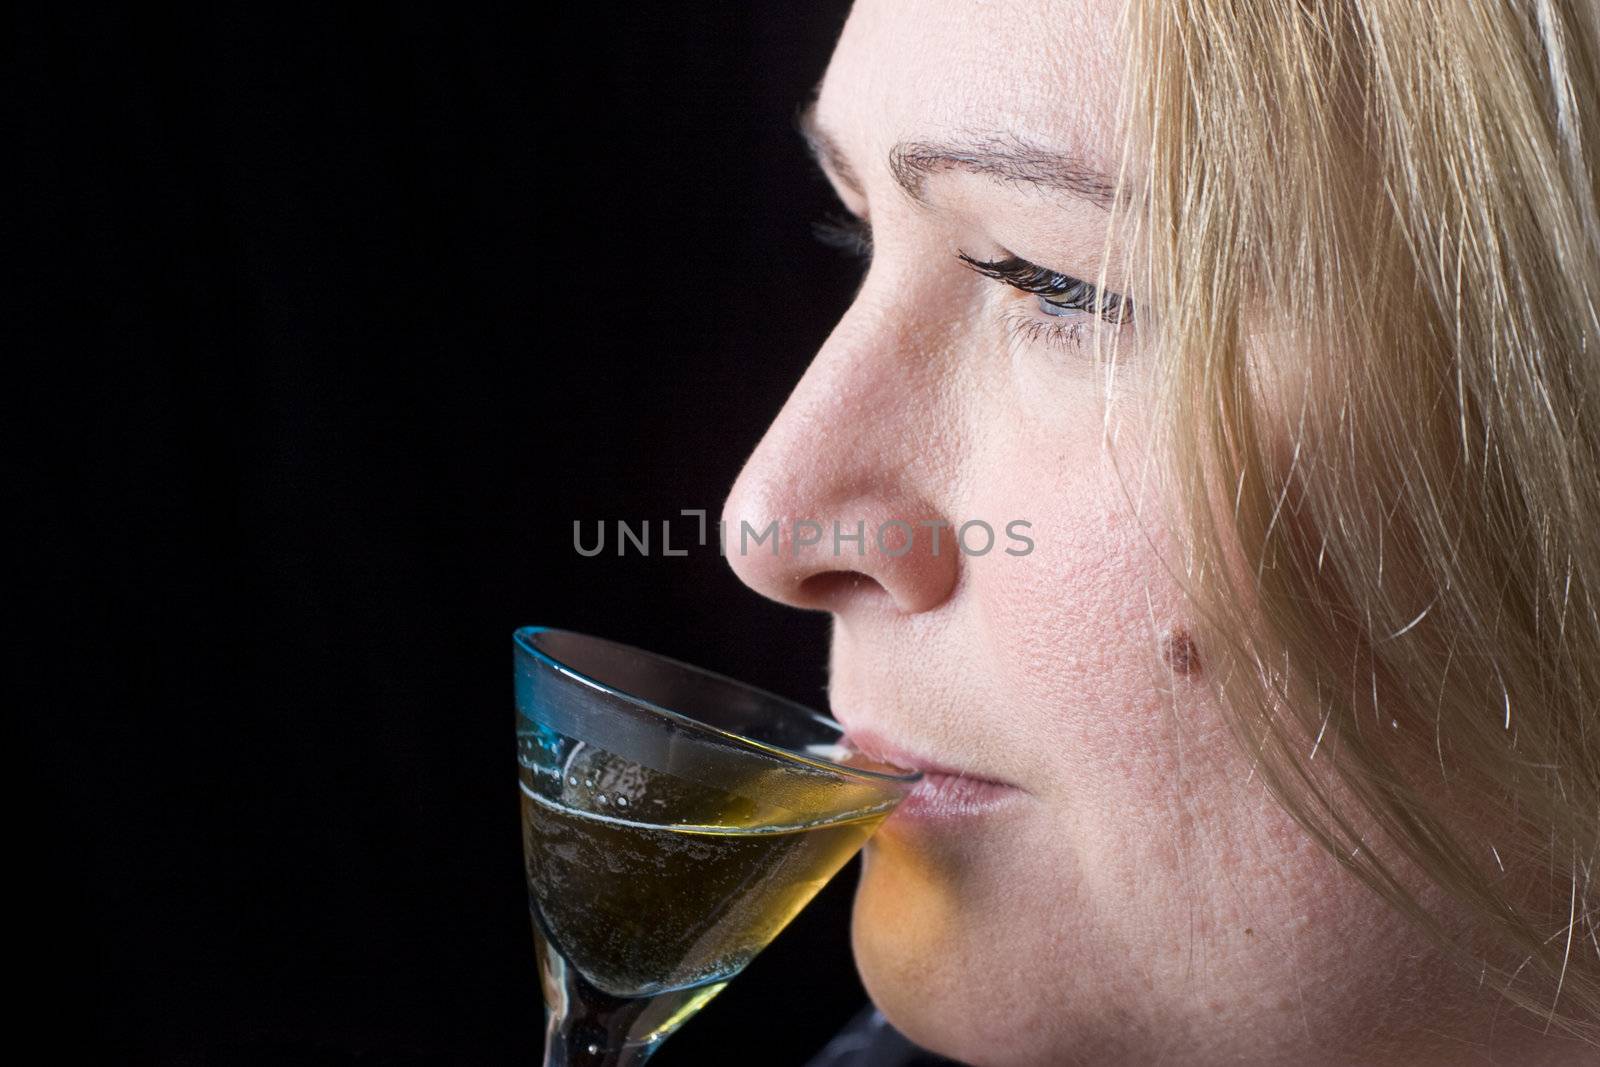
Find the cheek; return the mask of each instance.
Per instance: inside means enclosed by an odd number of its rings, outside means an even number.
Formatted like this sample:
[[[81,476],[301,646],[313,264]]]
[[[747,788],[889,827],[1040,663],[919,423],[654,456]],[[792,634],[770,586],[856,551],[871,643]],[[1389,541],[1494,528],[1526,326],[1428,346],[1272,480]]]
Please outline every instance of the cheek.
[[[1186,631],[1181,594],[1164,569],[1157,552],[1171,555],[1171,547],[1158,530],[1143,530],[1113,471],[1086,450],[1091,459],[1049,464],[1008,463],[984,482],[984,497],[975,504],[984,513],[1016,513],[1032,522],[1033,552],[1021,557],[987,557],[969,561],[971,619],[992,678],[1013,698],[1004,713],[1021,739],[1034,739],[1041,783],[1078,803],[1101,791],[1090,786],[1117,784],[1116,795],[1131,788],[1171,795],[1175,728],[1211,733],[1217,720],[1201,705],[1204,689],[1195,683],[1203,666],[1203,651],[1186,650],[1188,676],[1173,670],[1168,647]]]
[[[1028,759],[1029,787],[1041,796],[1055,837],[1041,832],[1038,847],[1070,851],[1077,892],[1108,931],[1107,950],[1134,953],[1154,970],[1188,937],[1248,949],[1241,932],[1292,915],[1334,920],[1347,908],[1367,907],[1351,885],[1253,778],[1250,767],[1207,683],[1204,650],[1189,642],[1185,598],[1162,559],[1178,567],[1175,543],[1153,524],[1157,502],[1124,492],[1113,469],[1086,446],[1087,461],[1049,465],[1015,463],[988,483],[993,498],[981,506],[998,512],[1033,501],[1036,547],[1031,555],[972,568],[970,605],[993,691],[1008,695],[998,715],[1011,745]],[[1171,915],[1184,915],[1183,937],[1174,936]]]
[[[887,838],[873,844],[857,902],[856,948],[869,989],[893,1020],[949,1052],[985,1052],[996,1062],[1029,1062],[1040,1048],[1009,1047],[1029,1018],[1029,1042],[1099,1048],[1108,1061],[1188,1031],[1197,1045],[1297,1034],[1367,1016],[1384,985],[1368,972],[1410,937],[1312,843],[1257,783],[1203,681],[1205,650],[1184,646],[1183,596],[1159,560],[1171,542],[1146,537],[1107,464],[1035,462],[1002,464],[971,503],[972,513],[992,520],[1029,519],[1035,546],[1029,555],[969,557],[959,623],[986,735],[1013,758],[1017,779],[1038,798],[1027,817],[919,851]],[[1319,1023],[1306,1022],[1304,995],[1319,997]],[[1303,989],[1308,966],[1317,976],[1314,994]],[[991,1033],[981,1020],[993,1017],[1008,1023]]]
[[[1019,464],[987,484],[996,497],[1033,502],[1036,549],[1028,556],[972,568],[971,608],[995,690],[1008,694],[1006,730],[1017,750],[1029,753],[1029,780],[1059,832],[1054,850],[1070,848],[1080,875],[1081,914],[1095,913],[1106,952],[1144,952],[1150,916],[1171,906],[1180,887],[1194,872],[1184,870],[1182,855],[1202,826],[1220,818],[1209,781],[1224,770],[1209,755],[1222,741],[1218,719],[1199,685],[1171,670],[1162,660],[1162,636],[1182,626],[1182,601],[1156,556],[1163,543],[1150,544],[1106,464],[1082,461],[1046,469]]]

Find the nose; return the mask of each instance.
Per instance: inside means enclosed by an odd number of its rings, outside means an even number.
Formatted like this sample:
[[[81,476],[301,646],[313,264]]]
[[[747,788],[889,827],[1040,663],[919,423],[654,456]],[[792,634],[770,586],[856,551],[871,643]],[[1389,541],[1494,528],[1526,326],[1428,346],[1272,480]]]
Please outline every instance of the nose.
[[[870,604],[908,614],[931,610],[949,599],[959,577],[959,546],[945,497],[954,490],[958,444],[939,361],[922,358],[927,346],[885,314],[872,312],[858,299],[827,340],[742,469],[723,507],[724,554],[741,581],[769,598],[796,607],[841,613]]]

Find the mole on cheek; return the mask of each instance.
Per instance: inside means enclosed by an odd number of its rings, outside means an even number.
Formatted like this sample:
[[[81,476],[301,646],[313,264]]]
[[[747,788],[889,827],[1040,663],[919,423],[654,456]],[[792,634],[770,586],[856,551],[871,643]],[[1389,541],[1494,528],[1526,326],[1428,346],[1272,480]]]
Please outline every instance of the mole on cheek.
[[[1191,676],[1200,672],[1200,661],[1195,644],[1189,633],[1180,625],[1170,630],[1163,641],[1163,659],[1176,674],[1183,676]]]

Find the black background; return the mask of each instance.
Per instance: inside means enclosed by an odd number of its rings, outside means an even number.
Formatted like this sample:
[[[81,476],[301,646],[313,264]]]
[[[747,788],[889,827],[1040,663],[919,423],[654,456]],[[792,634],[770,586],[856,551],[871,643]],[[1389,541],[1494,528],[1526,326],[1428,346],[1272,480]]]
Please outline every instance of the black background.
[[[28,7],[16,21],[8,102],[19,271],[6,356],[23,378],[9,426],[13,509],[32,541],[13,564],[22,628],[39,641],[16,666],[22,798],[14,942],[44,949],[18,961],[20,1028],[57,1051],[112,1051],[119,1063],[536,1063],[541,1013],[522,877],[510,699],[511,629],[532,622],[597,632],[706,665],[814,704],[822,703],[827,618],[767,603],[739,583],[712,548],[681,558],[582,558],[572,549],[572,521],[670,519],[683,507],[717,512],[743,461],[850,299],[859,269],[813,240],[809,223],[836,207],[793,132],[793,114],[824,70],[848,4],[734,4],[475,8],[220,6],[173,13]],[[670,1064],[801,1064],[865,1001],[847,952],[850,871],[654,1061]]]

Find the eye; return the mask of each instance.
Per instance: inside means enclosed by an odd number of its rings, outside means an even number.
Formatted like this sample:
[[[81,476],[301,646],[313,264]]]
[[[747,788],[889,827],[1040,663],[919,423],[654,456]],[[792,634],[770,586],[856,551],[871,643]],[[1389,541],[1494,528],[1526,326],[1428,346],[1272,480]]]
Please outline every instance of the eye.
[[[972,270],[1036,296],[1041,318],[1019,309],[1008,312],[1003,318],[1009,334],[1032,340],[1040,340],[1062,347],[1075,347],[1081,343],[1087,316],[1097,316],[1113,326],[1120,326],[1133,321],[1133,301],[1119,294],[1103,292],[1091,283],[1038,265],[1012,255],[995,261],[980,260],[959,252],[957,259]]]
[[[1098,316],[1115,327],[1133,320],[1133,302],[1128,297],[1100,290],[1091,283],[1014,256],[991,261],[980,260],[961,252],[956,256],[967,268],[1037,297],[1037,315],[1020,308],[1010,308],[1001,318],[1009,336],[1075,350],[1082,342],[1087,316]],[[870,262],[873,254],[872,228],[866,219],[837,212],[812,223],[813,233],[821,243],[841,250],[862,262]]]

